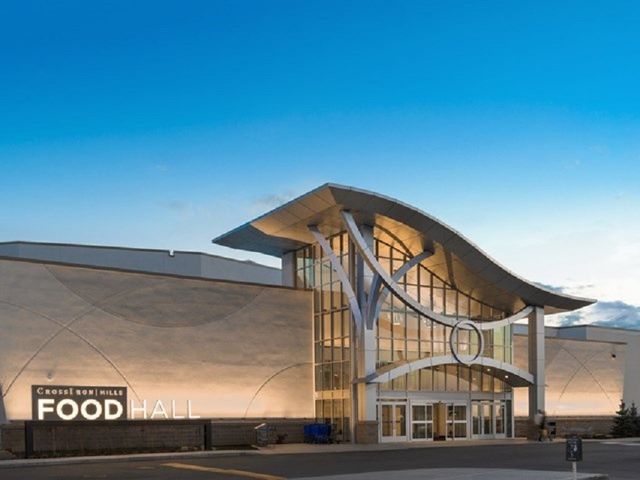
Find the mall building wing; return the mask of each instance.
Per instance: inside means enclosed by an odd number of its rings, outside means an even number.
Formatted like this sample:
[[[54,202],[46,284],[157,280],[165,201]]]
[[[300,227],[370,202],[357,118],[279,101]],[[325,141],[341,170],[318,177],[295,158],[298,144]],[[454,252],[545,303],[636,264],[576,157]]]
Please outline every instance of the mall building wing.
[[[332,422],[344,441],[368,442],[515,437],[514,417],[534,417],[539,410],[558,417],[602,418],[613,415],[621,399],[640,402],[640,332],[589,326],[559,328],[545,327],[545,315],[577,310],[596,302],[549,290],[506,269],[457,231],[417,208],[379,194],[328,183],[213,240],[216,244],[281,258],[282,269],[200,253],[76,245],[17,242],[0,243],[0,421],[32,419],[31,393],[34,385],[102,385],[126,387],[133,406],[160,399],[181,404],[188,401],[199,417],[237,419],[268,418],[310,419]]]

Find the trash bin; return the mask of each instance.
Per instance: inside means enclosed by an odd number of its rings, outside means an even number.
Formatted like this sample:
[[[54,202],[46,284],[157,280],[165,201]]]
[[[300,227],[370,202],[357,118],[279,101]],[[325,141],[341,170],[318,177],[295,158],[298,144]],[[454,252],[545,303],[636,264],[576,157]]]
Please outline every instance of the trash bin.
[[[305,443],[331,443],[331,435],[332,429],[330,424],[322,423],[314,423],[312,424],[308,424],[303,427],[304,439]]]
[[[264,447],[268,446],[269,440],[269,427],[267,423],[263,423],[253,428],[255,429],[256,435],[256,445],[260,447]]]

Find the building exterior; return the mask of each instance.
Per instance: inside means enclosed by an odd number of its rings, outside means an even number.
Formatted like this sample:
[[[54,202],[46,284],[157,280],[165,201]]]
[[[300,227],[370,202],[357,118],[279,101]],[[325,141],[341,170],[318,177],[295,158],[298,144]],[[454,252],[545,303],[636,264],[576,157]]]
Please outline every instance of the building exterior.
[[[310,317],[311,305],[309,292],[274,286],[83,267],[28,260],[2,259],[0,263],[0,373],[5,411],[9,419],[28,419],[32,418],[31,385],[118,385],[128,387],[129,399],[138,405],[163,400],[166,406],[174,401],[182,407],[189,399],[197,416],[238,418],[251,417],[311,417]],[[271,376],[283,369],[282,373],[266,383]]]
[[[361,442],[514,437],[514,418],[546,410],[550,415],[591,417],[612,415],[620,399],[640,401],[638,363],[640,332],[590,327],[544,328],[544,315],[579,309],[595,301],[549,291],[510,272],[453,229],[417,209],[385,196],[328,183],[214,240],[219,245],[281,257],[282,271],[252,263],[193,253],[18,242],[0,244],[0,421],[32,418],[30,397],[32,385],[120,385],[128,388],[132,412],[146,401],[189,402],[198,417],[237,419],[265,418],[317,419],[334,423],[344,440]]]

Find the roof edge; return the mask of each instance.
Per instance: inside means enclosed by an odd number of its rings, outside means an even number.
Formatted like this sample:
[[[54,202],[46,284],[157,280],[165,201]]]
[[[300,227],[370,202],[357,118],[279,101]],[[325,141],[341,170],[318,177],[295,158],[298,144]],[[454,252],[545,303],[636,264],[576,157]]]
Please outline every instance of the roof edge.
[[[165,253],[169,256],[177,254],[193,255],[197,255],[205,257],[225,260],[280,271],[281,269],[250,260],[242,260],[209,253],[200,251],[184,250],[158,249],[141,247],[131,247],[108,245],[82,244],[76,243],[48,242],[43,242],[18,240],[12,241],[4,241],[0,242],[0,246],[23,245],[48,246],[55,247],[73,247],[123,251],[134,252],[159,253]],[[5,258],[26,258],[24,257],[2,256]]]
[[[551,313],[556,313],[575,310],[596,303],[596,299],[581,297],[563,293],[555,292],[523,278],[507,268],[457,230],[435,217],[416,207],[394,198],[368,190],[328,182],[289,201],[244,224],[213,239],[213,243],[229,246],[224,240],[244,229],[252,229],[254,223],[287,208],[306,197],[324,189],[334,189],[353,192],[389,203],[393,207],[398,207],[412,214],[417,215],[437,224],[450,234],[468,245],[471,249],[472,255],[480,256],[521,284],[529,293],[522,292],[521,297],[533,297],[532,293],[538,293],[545,297],[544,305],[537,305],[551,307]],[[400,218],[396,218],[389,212],[393,209],[389,208],[378,213],[400,222],[420,232],[420,229]],[[529,303],[537,306],[536,302]]]

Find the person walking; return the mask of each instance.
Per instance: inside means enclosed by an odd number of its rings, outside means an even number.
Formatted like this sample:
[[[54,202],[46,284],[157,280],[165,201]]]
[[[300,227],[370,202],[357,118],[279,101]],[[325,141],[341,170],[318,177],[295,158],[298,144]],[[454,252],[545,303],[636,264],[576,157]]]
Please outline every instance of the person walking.
[[[539,432],[538,441],[541,442],[549,440],[547,427],[546,422],[546,415],[544,411],[540,410],[539,409],[535,417],[535,421],[538,426]]]

